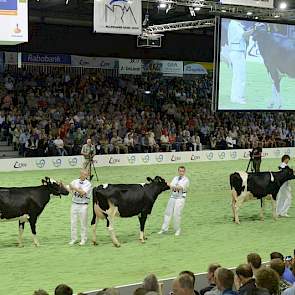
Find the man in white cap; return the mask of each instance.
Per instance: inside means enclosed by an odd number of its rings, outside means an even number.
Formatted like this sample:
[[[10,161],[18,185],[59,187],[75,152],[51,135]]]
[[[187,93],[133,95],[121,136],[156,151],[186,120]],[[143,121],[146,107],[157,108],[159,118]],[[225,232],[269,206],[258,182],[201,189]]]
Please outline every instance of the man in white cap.
[[[181,222],[181,214],[185,204],[185,200],[187,195],[187,190],[189,186],[189,179],[185,175],[186,170],[184,166],[180,166],[178,169],[178,174],[180,175],[174,177],[172,181],[169,185],[172,191],[170,198],[167,205],[163,224],[160,232],[158,233],[161,234],[166,233],[168,230],[172,215],[173,216],[175,235],[179,237],[181,230],[180,226]]]

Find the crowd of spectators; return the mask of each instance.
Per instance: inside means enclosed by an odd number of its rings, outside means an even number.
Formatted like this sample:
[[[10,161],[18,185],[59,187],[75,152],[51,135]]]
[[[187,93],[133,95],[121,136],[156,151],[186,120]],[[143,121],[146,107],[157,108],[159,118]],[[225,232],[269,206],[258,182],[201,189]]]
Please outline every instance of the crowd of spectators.
[[[163,77],[155,74],[138,77],[125,76],[111,77],[98,73],[80,75],[64,73],[57,69],[48,75],[39,71],[31,72],[20,70],[16,73],[6,72],[0,76],[0,96],[1,100],[0,121],[0,137],[7,140],[23,156],[59,156],[80,154],[82,146],[88,138],[92,138],[98,154],[140,152],[201,150],[203,148],[217,149],[250,148],[260,143],[262,147],[295,146],[295,114],[287,113],[211,112],[212,79],[206,76],[199,77],[195,79]]]
[[[270,255],[270,262],[263,266],[261,258],[258,253],[251,253],[246,256],[245,263],[238,265],[234,273],[232,270],[225,268],[218,264],[210,264],[207,271],[208,286],[201,290],[196,283],[194,273],[190,271],[184,271],[180,272],[177,278],[173,281],[169,295],[295,295],[295,257],[289,256],[284,257],[280,252],[272,252]],[[157,277],[152,273],[143,280],[143,284],[134,291],[132,295],[164,295],[163,283],[158,281]],[[55,295],[73,295],[73,290],[69,286],[63,284],[56,286]],[[111,288],[108,288],[98,291],[96,295],[120,295],[119,289]],[[47,291],[41,290],[36,290],[33,295],[48,295]],[[83,295],[82,292],[77,295]]]

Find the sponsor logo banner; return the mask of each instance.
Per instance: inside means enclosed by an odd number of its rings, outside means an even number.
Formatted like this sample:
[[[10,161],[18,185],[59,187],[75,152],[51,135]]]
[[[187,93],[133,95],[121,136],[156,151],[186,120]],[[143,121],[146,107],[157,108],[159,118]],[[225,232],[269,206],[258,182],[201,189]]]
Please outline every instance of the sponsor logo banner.
[[[21,163],[23,162],[16,161],[13,166],[15,169],[23,168],[27,167],[27,164],[25,163]]]
[[[185,74],[196,75],[201,75],[208,74],[208,73],[205,67],[202,65],[198,63],[185,63],[184,65],[184,69],[183,73]]]
[[[160,73],[162,72],[162,68],[163,64],[158,60],[142,60],[142,71],[145,72],[156,73]]]
[[[183,76],[183,62],[181,61],[174,61],[160,60],[162,61],[158,61],[162,64],[162,73],[166,76]]]
[[[94,32],[101,33],[123,34],[138,35],[142,34],[142,1],[140,0],[126,1],[128,0],[94,0]]]
[[[220,2],[223,4],[239,5],[248,6],[260,7],[267,8],[273,8],[274,6],[274,0],[242,0],[244,1],[238,0],[221,0]]]
[[[137,75],[141,75],[142,71],[142,64],[141,59],[119,59],[119,74],[126,74]]]
[[[23,53],[22,56],[22,62],[24,63],[28,63],[47,64],[57,64],[70,65],[71,63],[71,57],[70,55],[58,54],[49,54],[27,53]]]
[[[89,57],[73,55],[71,57],[71,65],[74,67],[96,68],[105,69],[114,69],[118,67],[118,63],[117,59],[111,58],[93,57]]]
[[[46,163],[45,159],[39,159],[41,160],[36,160],[35,164],[37,165],[35,166],[41,169],[42,167],[43,169]]]

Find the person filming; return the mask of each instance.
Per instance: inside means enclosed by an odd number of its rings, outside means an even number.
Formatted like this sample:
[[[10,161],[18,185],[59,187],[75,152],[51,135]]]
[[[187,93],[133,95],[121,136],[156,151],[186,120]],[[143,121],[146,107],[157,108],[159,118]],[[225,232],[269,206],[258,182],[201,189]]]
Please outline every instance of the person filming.
[[[262,149],[261,144],[257,145],[256,143],[250,154],[252,160],[254,172],[260,172],[261,161],[262,155]]]
[[[81,155],[83,155],[84,156],[83,169],[89,169],[90,171],[91,165],[91,164],[96,153],[96,151],[95,147],[92,143],[91,139],[89,138],[88,137],[86,144],[84,144],[81,151]]]

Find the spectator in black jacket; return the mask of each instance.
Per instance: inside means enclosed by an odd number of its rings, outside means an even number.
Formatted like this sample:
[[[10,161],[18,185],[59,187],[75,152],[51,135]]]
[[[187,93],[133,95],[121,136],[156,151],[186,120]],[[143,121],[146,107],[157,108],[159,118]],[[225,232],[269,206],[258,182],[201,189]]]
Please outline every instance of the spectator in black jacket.
[[[207,279],[208,277],[209,286],[206,287],[200,290],[200,295],[204,295],[207,292],[212,290],[216,286],[214,278],[214,274],[217,268],[222,267],[218,264],[210,264],[208,268]]]
[[[251,266],[248,264],[241,264],[236,268],[235,281],[235,286],[238,291],[239,295],[246,295],[250,292],[256,287],[255,279],[253,277],[253,272]]]

